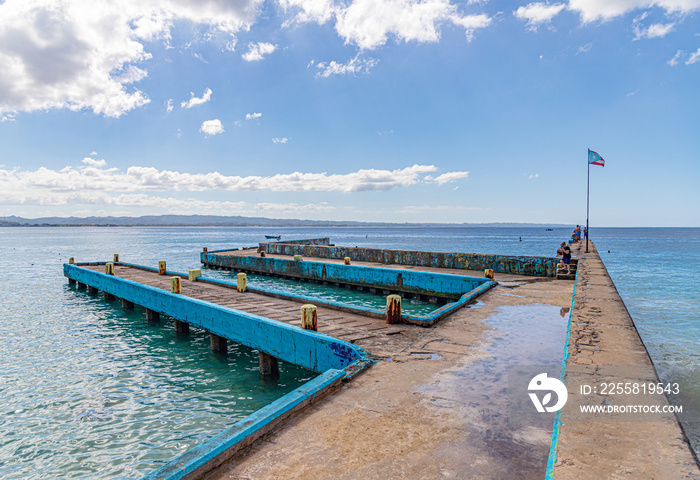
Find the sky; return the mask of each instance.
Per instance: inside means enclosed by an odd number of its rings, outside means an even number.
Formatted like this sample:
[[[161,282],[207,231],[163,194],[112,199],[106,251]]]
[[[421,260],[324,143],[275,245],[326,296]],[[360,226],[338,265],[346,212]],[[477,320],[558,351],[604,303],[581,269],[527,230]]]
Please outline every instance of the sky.
[[[271,218],[397,222],[515,222],[585,224],[588,173],[590,177],[590,226],[700,226],[700,0],[571,0],[560,2],[409,0],[0,0],[0,215],[25,217],[184,214],[263,216]],[[605,158],[605,167],[587,165],[589,148]]]

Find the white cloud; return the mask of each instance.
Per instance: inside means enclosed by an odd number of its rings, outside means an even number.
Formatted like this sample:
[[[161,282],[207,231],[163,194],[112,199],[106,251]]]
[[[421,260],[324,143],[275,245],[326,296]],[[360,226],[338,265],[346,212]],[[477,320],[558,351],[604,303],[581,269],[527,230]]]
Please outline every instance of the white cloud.
[[[287,144],[289,139],[286,137],[274,137],[276,138],[272,138],[272,142],[276,144]]]
[[[535,32],[539,26],[546,25],[550,25],[552,19],[562,11],[567,6],[563,3],[561,3],[550,5],[546,3],[538,2],[534,2],[525,6],[521,6],[513,13],[519,20],[526,21],[529,29]]]
[[[527,177],[530,179],[538,178],[539,176],[539,174],[537,173],[533,174],[532,174]]]
[[[317,72],[316,76],[326,78],[332,75],[343,75],[350,74],[354,75],[359,74],[368,74],[371,68],[373,68],[378,62],[377,60],[370,58],[360,58],[358,54],[346,64],[339,63],[332,61],[328,63],[324,62],[319,62],[316,66],[320,71]]]
[[[201,105],[208,102],[211,98],[212,93],[213,93],[211,89],[207,88],[201,98],[195,97],[195,94],[192,92],[190,92],[191,98],[187,101],[183,101],[180,107],[189,109],[195,106]]]
[[[16,122],[15,116],[17,116],[13,113],[8,112],[0,118],[0,123],[9,122]]]
[[[581,53],[586,53],[591,50],[592,46],[592,42],[590,42],[578,48],[577,51],[576,55],[583,54]]]
[[[168,41],[175,20],[206,26],[230,36],[243,29],[248,29],[255,20],[263,0],[244,0],[233,2],[182,0],[124,0],[117,2],[106,0],[6,0],[0,3],[0,113],[27,112],[66,108],[75,111],[88,109],[99,115],[118,117],[150,102],[147,94],[132,85],[147,77],[147,70],[139,67],[152,58],[143,45],[158,40]]]
[[[211,136],[219,134],[225,131],[223,127],[222,122],[218,119],[214,119],[212,120],[208,120],[203,122],[200,128],[200,132],[204,133],[207,136]]]
[[[95,151],[92,151],[90,154],[90,156],[95,156],[99,154]]]
[[[598,20],[608,20],[635,10],[656,7],[662,8],[668,13],[689,13],[700,8],[700,0],[569,0],[568,8],[579,13],[582,21],[586,23]]]
[[[677,50],[677,51],[673,58],[668,61],[668,65],[673,66],[679,65],[678,64],[678,62],[680,58],[683,53],[683,50]]]
[[[50,199],[60,194],[60,198],[66,198],[65,194],[86,195],[90,192],[118,192],[125,193],[171,191],[258,191],[301,192],[305,191],[350,193],[365,191],[386,191],[398,188],[405,188],[420,184],[436,184],[440,186],[466,176],[468,172],[448,172],[436,177],[429,175],[439,171],[435,165],[415,165],[395,170],[363,169],[345,174],[313,173],[297,172],[267,176],[226,176],[216,172],[191,174],[140,166],[129,167],[125,172],[115,168],[106,169],[88,164],[78,168],[68,166],[58,171],[42,167],[34,171],[0,169],[0,201],[6,204],[8,198],[23,198],[31,196]]]
[[[434,178],[429,175],[423,179],[429,182],[436,183],[439,185],[443,185],[447,183],[451,183],[463,178],[467,178],[469,174],[468,170],[461,172],[450,172],[442,174]]]
[[[661,38],[665,36],[669,33],[674,30],[675,24],[673,23],[666,24],[652,24],[646,29],[636,24],[634,28],[635,34],[634,40],[638,40],[644,38],[650,39],[657,38]]]
[[[245,119],[248,120],[256,119],[261,117],[262,115],[262,113],[255,113],[255,112],[251,114],[246,114],[246,115]]]
[[[468,40],[472,38],[475,30],[490,25],[493,20],[486,15],[461,15],[449,0],[356,0],[346,3],[327,0],[281,0],[281,4],[286,11],[293,9],[298,11],[293,23],[314,22],[321,24],[335,20],[335,29],[346,43],[352,43],[363,49],[375,49],[385,44],[390,36],[395,37],[397,41],[438,42],[441,24],[448,23],[464,27]]]
[[[103,159],[98,160],[93,158],[85,157],[81,162],[90,166],[97,167],[101,168],[106,166],[107,162]]]
[[[171,113],[172,112],[174,108],[173,103],[173,99],[169,99],[166,104],[166,111],[167,113]]]
[[[269,43],[261,42],[257,44],[249,43],[249,51],[241,56],[243,59],[250,62],[253,61],[259,61],[263,59],[264,55],[271,54],[276,50],[277,46]]]
[[[685,63],[686,65],[690,65],[700,61],[700,48],[698,48],[698,50],[692,54],[690,56],[688,59]]]

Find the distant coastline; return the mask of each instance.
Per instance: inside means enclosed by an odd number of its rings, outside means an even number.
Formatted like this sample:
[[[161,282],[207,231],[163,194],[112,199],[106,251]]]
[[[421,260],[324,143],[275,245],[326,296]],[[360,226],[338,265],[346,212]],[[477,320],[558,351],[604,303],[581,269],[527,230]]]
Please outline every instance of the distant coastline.
[[[14,216],[3,217],[0,221],[0,227],[74,227],[78,226],[95,227],[123,227],[127,226],[140,227],[292,227],[377,227],[385,226],[400,227],[418,227],[422,226],[439,227],[482,227],[495,228],[500,227],[507,228],[520,227],[543,228],[571,228],[569,224],[531,223],[499,222],[487,223],[403,223],[313,220],[287,219],[275,219],[260,217],[195,215],[154,215],[156,216],[124,217],[45,217],[31,219]]]

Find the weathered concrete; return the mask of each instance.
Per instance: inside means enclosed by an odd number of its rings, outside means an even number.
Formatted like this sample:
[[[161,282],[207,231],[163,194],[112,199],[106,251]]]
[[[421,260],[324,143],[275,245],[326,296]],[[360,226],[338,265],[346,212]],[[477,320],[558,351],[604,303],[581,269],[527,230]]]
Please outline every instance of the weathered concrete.
[[[673,415],[659,416],[659,421],[567,422],[565,413],[559,432],[556,461],[553,466],[552,476],[553,480],[616,478],[653,479],[700,479],[700,470],[679,424]],[[594,243],[589,241],[589,253],[585,254],[585,241],[572,244],[572,253],[579,257],[577,282],[571,321],[566,380],[569,393],[569,403],[576,405],[580,384],[595,385],[612,379],[605,373],[623,366],[632,366],[637,378],[624,378],[624,382],[658,382],[658,377],[647,351],[625,306],[598,255]],[[652,400],[668,406],[665,396],[656,395]],[[595,367],[585,376],[579,374],[583,367]],[[645,405],[651,399],[643,397],[642,401]]]
[[[434,479],[543,479],[550,439],[549,431],[514,429],[503,436],[494,430],[495,413],[470,404],[460,387],[462,381],[479,361],[490,362],[484,350],[494,340],[483,320],[494,315],[504,306],[555,305],[560,308],[570,306],[573,283],[540,279],[535,281],[512,282],[506,287],[497,287],[483,296],[479,308],[462,309],[428,330],[399,324],[400,334],[384,337],[389,341],[368,345],[358,341],[383,361],[316,406],[290,421],[288,425],[225,464],[205,478],[209,480],[240,479],[272,480],[331,479],[337,480]]]
[[[275,254],[291,256],[296,255],[319,258],[340,259],[347,257],[354,261],[371,262],[428,267],[479,270],[492,269],[498,273],[507,273],[525,275],[552,277],[556,275],[556,266],[558,259],[554,257],[513,256],[464,253],[448,253],[382,249],[302,244],[293,244],[289,242],[262,243],[259,247],[269,254]]]

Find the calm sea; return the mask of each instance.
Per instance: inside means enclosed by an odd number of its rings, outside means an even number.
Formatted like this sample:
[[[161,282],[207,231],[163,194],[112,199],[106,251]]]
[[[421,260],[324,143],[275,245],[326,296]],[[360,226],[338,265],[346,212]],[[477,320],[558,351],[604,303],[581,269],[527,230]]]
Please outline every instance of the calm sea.
[[[571,229],[517,228],[411,228],[405,227],[259,228],[8,228],[0,229],[0,336],[0,479],[81,478],[137,478],[311,378],[313,373],[285,364],[279,381],[271,384],[258,379],[256,352],[235,346],[225,355],[214,355],[208,349],[208,338],[195,330],[188,338],[177,337],[167,319],[159,325],[147,324],[143,310],[124,313],[117,302],[109,303],[67,285],[61,265],[73,256],[77,261],[110,260],[115,252],[126,262],[156,267],[158,260],[167,260],[169,269],[183,272],[200,266],[199,253],[204,245],[211,250],[255,245],[267,235],[282,235],[283,240],[327,236],[337,245],[518,255],[553,256],[559,243],[569,237]],[[700,229],[595,229],[592,233],[601,255],[632,315],[662,377],[682,383],[683,407],[700,415],[700,372],[698,368],[700,336],[700,279],[693,270],[700,260]],[[700,440],[699,424],[687,424],[686,429],[698,451]]]

